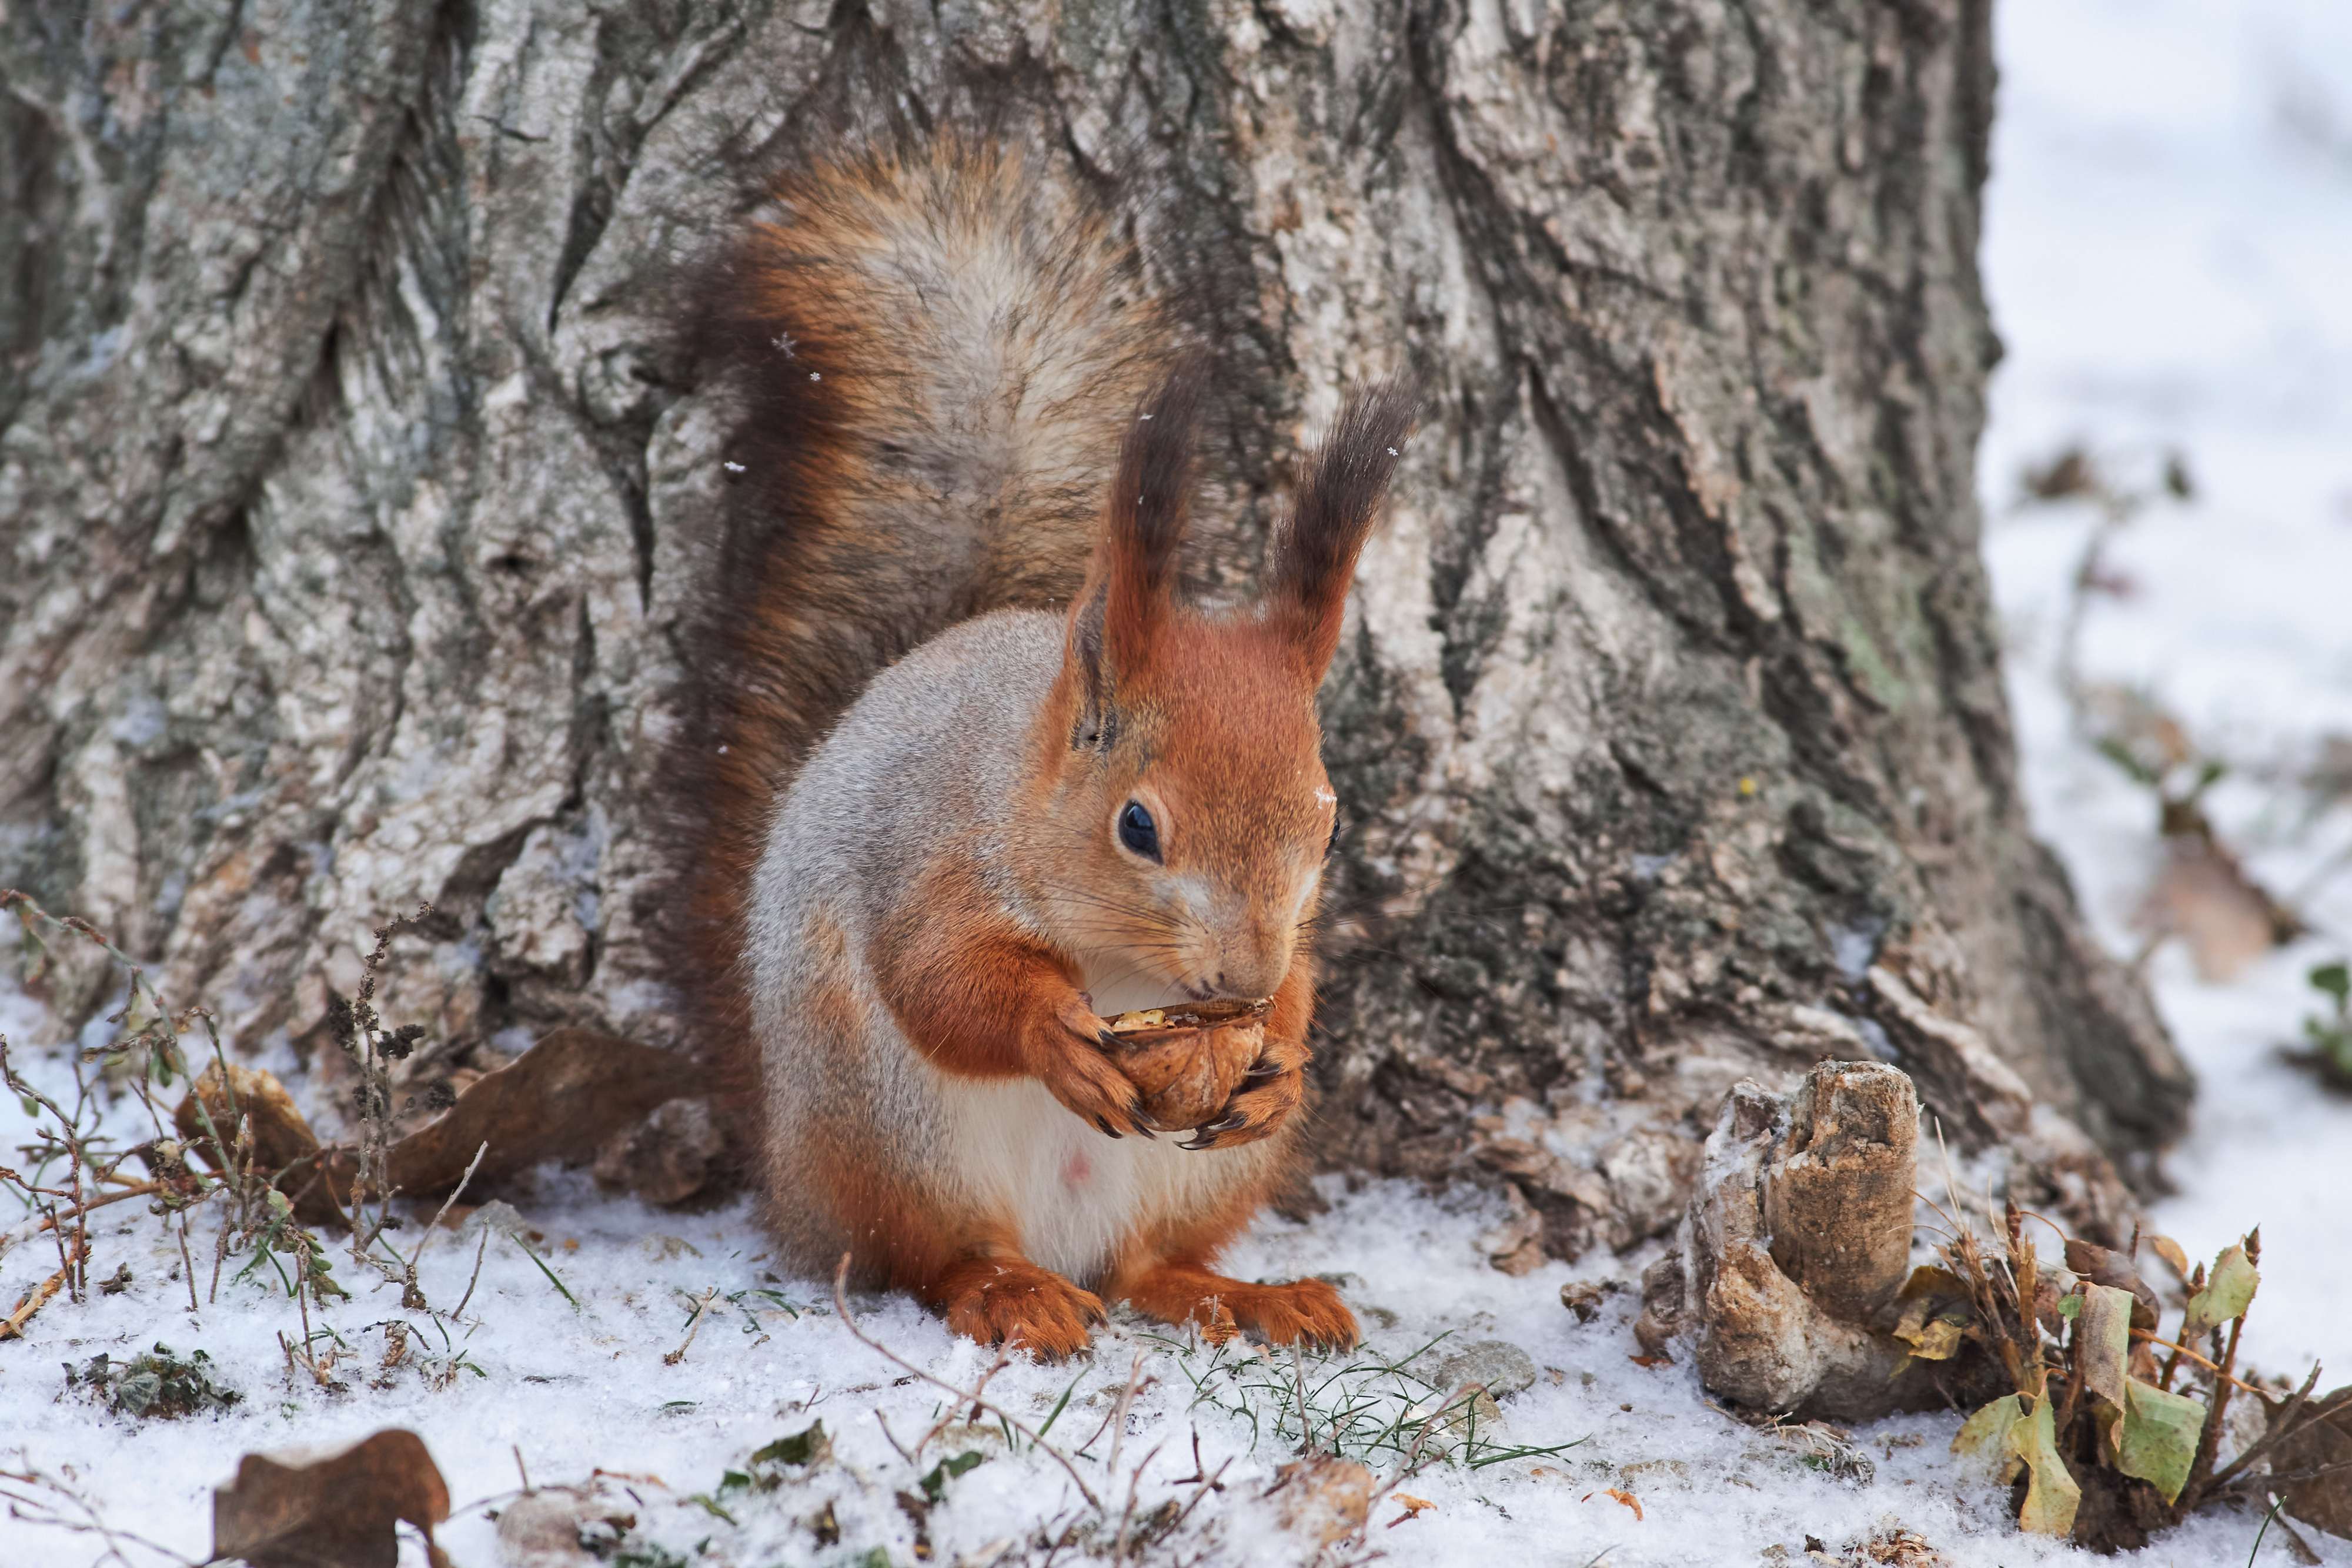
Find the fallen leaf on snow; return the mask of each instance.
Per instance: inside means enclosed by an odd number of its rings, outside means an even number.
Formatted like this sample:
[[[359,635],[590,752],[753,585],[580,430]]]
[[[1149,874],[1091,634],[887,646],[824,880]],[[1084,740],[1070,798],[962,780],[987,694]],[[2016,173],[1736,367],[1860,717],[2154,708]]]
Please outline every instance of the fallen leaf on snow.
[[[1402,1507],[1405,1511],[1389,1522],[1389,1529],[1416,1518],[1423,1512],[1433,1509],[1436,1505],[1430,1501],[1407,1494],[1399,1492],[1393,1494],[1391,1500]]]
[[[400,1554],[395,1523],[407,1521],[425,1534],[431,1563],[441,1568],[447,1561],[432,1543],[432,1527],[449,1517],[449,1493],[422,1439],[411,1430],[386,1429],[327,1457],[306,1459],[248,1453],[241,1460],[234,1481],[214,1492],[214,1557],[240,1557],[257,1568],[395,1568]]]
[[[2168,836],[2167,858],[2139,918],[2145,930],[2179,936],[2189,945],[2200,978],[2209,984],[2228,983],[2265,953],[2301,932],[2301,923],[2252,879],[2233,854],[2205,833],[2190,832]]]
[[[455,1107],[435,1122],[395,1143],[388,1154],[391,1180],[401,1190],[415,1195],[444,1193],[457,1183],[483,1144],[488,1144],[476,1179],[488,1184],[551,1159],[584,1160],[595,1155],[614,1135],[694,1086],[687,1063],[676,1054],[584,1028],[554,1030],[511,1064],[484,1076],[463,1092]]]

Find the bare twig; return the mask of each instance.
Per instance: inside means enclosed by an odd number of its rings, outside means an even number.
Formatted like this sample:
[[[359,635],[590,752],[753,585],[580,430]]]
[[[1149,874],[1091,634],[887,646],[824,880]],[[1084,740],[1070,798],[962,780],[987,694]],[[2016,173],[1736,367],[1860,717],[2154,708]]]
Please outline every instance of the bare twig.
[[[73,1263],[68,1263],[28,1292],[5,1320],[0,1320],[0,1340],[20,1336],[33,1316],[68,1283],[73,1272]]]
[[[2212,1373],[2241,1391],[2260,1395],[2263,1391],[2254,1385],[2247,1384],[2224,1372],[2221,1366],[2186,1346],[2146,1330],[2133,1328],[2128,1332],[2132,1339],[2163,1346],[2174,1352],[2177,1358],[2184,1359]]]
[[[682,1362],[697,1333],[700,1323],[719,1293],[716,1286],[711,1286],[700,1298],[688,1298],[694,1301],[694,1310],[691,1315],[684,1340],[677,1350],[665,1355],[663,1359],[665,1364],[675,1365]]]
[[[119,1203],[166,1190],[166,1184],[160,1181],[144,1181],[87,1199],[81,1206],[79,1213],[85,1214]],[[30,1226],[22,1228],[0,1238],[0,1254],[4,1254],[11,1248],[57,1228],[57,1218],[51,1215]]]
[[[1176,1484],[1195,1484],[1195,1490],[1171,1523],[1166,1533],[1171,1536],[1175,1535],[1202,1498],[1212,1491],[1222,1490],[1222,1478],[1234,1460],[1230,1455],[1213,1473],[1205,1473],[1201,1460],[1198,1431],[1196,1427],[1191,1436],[1194,1460],[1194,1475]]]
[[[2309,1396],[2321,1374],[2320,1364],[2315,1364],[2302,1385],[2270,1422],[2265,1435],[2249,1447],[2209,1482],[2209,1492],[2218,1492],[2234,1482],[2251,1467],[2315,1425],[2352,1407],[2352,1390],[2340,1391],[2313,1405]]]
[[[1139,1348],[1133,1356],[1129,1375],[1115,1405],[1111,1418],[1112,1446],[1106,1468],[1116,1473],[1123,1446],[1128,1416],[1131,1410],[1134,1399],[1143,1382],[1143,1353]]]
[[[911,1467],[919,1464],[915,1454],[919,1453],[922,1444],[919,1441],[915,1451],[911,1452],[899,1443],[888,1427],[883,1413],[878,1407],[872,1412],[887,1441],[900,1458]]]
[[[846,1279],[852,1255],[844,1252],[834,1281],[834,1295],[840,1321],[853,1338],[920,1380],[950,1394],[960,1403],[975,1404],[1001,1420],[1054,1459],[1068,1477],[1087,1502],[1098,1513],[1103,1510],[1101,1502],[1066,1456],[1026,1424],[1012,1416],[1003,1406],[975,1397],[971,1392],[961,1389],[918,1366],[857,1328],[846,1298]]]
[[[1115,1535],[1113,1556],[1115,1561],[1127,1557],[1129,1536],[1139,1495],[1141,1477],[1166,1445],[1164,1441],[1154,1447],[1136,1467],[1130,1477],[1126,1499]]]
[[[109,1525],[94,1504],[74,1486],[36,1469],[19,1453],[18,1469],[0,1468],[0,1499],[6,1499],[8,1517],[29,1524],[100,1537],[108,1549],[99,1562],[131,1563],[123,1547],[131,1544],[184,1568],[199,1568],[196,1561],[135,1533]]]
[[[457,1306],[450,1314],[453,1319],[461,1317],[477,1284],[485,1254],[490,1228],[485,1224],[481,1228],[476,1262],[467,1288]]]
[[[1422,1451],[1442,1417],[1466,1399],[1473,1399],[1486,1389],[1483,1384],[1469,1382],[1459,1385],[1442,1400],[1435,1410],[1421,1423],[1420,1428],[1396,1469],[1373,1494],[1367,1505],[1364,1523],[1356,1531],[1354,1539],[1360,1544],[1380,1505],[1417,1467]]]
[[[450,1210],[462,1196],[487,1153],[488,1144],[487,1139],[478,1147],[476,1155],[466,1168],[459,1181],[436,1212],[407,1263],[409,1282],[415,1285],[416,1278],[415,1271],[428,1245],[439,1229]]]

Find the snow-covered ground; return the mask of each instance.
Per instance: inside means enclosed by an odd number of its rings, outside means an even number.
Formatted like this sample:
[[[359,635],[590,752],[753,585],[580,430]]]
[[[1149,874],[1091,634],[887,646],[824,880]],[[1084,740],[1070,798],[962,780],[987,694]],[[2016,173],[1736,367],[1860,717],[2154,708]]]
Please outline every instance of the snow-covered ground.
[[[2001,80],[1983,267],[2008,355],[1996,378],[1979,470],[1990,561],[2008,633],[2011,688],[2032,810],[2114,951],[2133,953],[2142,937],[2129,926],[2159,863],[2152,799],[2073,737],[2054,672],[2073,568],[2095,521],[2089,503],[2018,510],[2021,472],[2078,440],[2128,486],[2152,490],[2167,451],[2186,458],[2194,498],[2155,502],[2114,538],[2103,559],[2123,595],[2100,595],[2083,625],[2084,678],[2140,687],[2183,723],[2197,747],[2232,768],[2206,800],[2218,829],[2266,888],[2293,901],[2319,935],[2263,961],[2230,986],[2202,986],[2179,944],[2159,949],[2149,969],[2163,1013],[2202,1082],[2192,1134],[2168,1165],[2181,1191],[2154,1218],[2198,1255],[2261,1223],[2264,1284],[2247,1344],[2273,1371],[2319,1359],[2352,1377],[2352,1102],[2330,1097],[2276,1057],[2315,1000],[2304,978],[2312,963],[2352,950],[2352,865],[2319,881],[2352,841],[2352,801],[2307,822],[2308,797],[2292,786],[2330,737],[2352,747],[2352,8],[2336,0],[2022,0],[1996,8]]]
[[[1990,558],[2012,644],[2011,680],[2032,806],[2116,951],[2137,947],[2131,920],[2158,862],[2152,799],[2074,736],[2054,674],[2069,578],[2094,519],[2086,505],[2014,510],[2020,469],[2078,438],[2134,483],[2179,448],[2198,480],[2194,500],[2157,503],[2114,541],[2107,562],[2131,591],[2094,602],[2082,643],[2085,676],[2144,687],[2233,770],[2208,800],[2218,825],[2272,890],[2297,892],[2352,838],[2352,807],[2307,821],[2289,777],[2332,735],[2352,736],[2352,16],[2337,0],[2012,0],[1999,11],[2002,87],[1985,265],[2007,345],[1982,465]],[[1076,1518],[1074,1484],[1046,1457],[960,1422],[912,1466],[896,1453],[940,1418],[937,1394],[849,1336],[817,1283],[770,1276],[760,1235],[742,1208],[681,1217],[602,1197],[579,1177],[550,1177],[520,1209],[576,1308],[511,1239],[492,1237],[457,1342],[420,1331],[407,1365],[380,1372],[395,1292],[366,1291],[325,1316],[351,1347],[331,1393],[288,1373],[277,1336],[300,1328],[275,1280],[223,1284],[218,1303],[190,1312],[174,1248],[136,1203],[106,1210],[94,1242],[100,1276],[128,1261],[130,1288],[39,1313],[26,1343],[0,1346],[0,1471],[26,1460],[96,1501],[109,1522],[198,1559],[209,1543],[209,1494],[243,1451],[337,1441],[402,1425],[425,1436],[460,1506],[442,1542],[468,1568],[501,1561],[489,1512],[522,1483],[582,1482],[601,1466],[608,1509],[635,1519],[613,1562],[741,1563],[915,1562],[913,1521],[891,1499],[947,1456],[983,1453],[929,1515],[933,1563],[1014,1561],[1041,1521]],[[1434,1564],[1475,1563],[1506,1548],[1563,1565],[1803,1563],[1810,1536],[1834,1552],[1895,1521],[1968,1565],[2047,1563],[2069,1554],[2013,1531],[2000,1488],[1953,1468],[1948,1417],[1900,1418],[1856,1435],[1874,1478],[1841,1477],[1706,1406],[1689,1368],[1636,1365],[1628,1292],[1583,1324],[1560,1305],[1561,1284],[1640,1265],[1601,1257],[1507,1279],[1478,1257],[1479,1200],[1330,1183],[1336,1210],[1308,1227],[1265,1221],[1232,1261],[1241,1276],[1339,1276],[1379,1353],[1398,1357],[1445,1333],[1424,1369],[1464,1343],[1505,1340],[1533,1360],[1536,1382],[1504,1406],[1504,1443],[1581,1445],[1553,1457],[1420,1473],[1402,1490],[1435,1506],[1391,1530],[1401,1504],[1381,1505],[1371,1544]],[[2250,1341],[2255,1364],[2279,1371],[2319,1356],[2352,1375],[2352,1106],[2275,1060],[2309,1003],[2303,970],[2352,940],[2352,869],[2300,902],[2322,935],[2223,987],[2200,985],[2177,948],[2159,950],[2150,970],[2168,1020],[2205,1082],[2193,1133],[2169,1165],[2181,1190],[2157,1217],[2195,1255],[2263,1224],[2265,1280]],[[1187,1519],[1185,1540],[1217,1562],[1294,1562],[1303,1550],[1257,1496],[1283,1459],[1280,1393],[1255,1395],[1256,1422],[1192,1399],[1196,1375],[1227,1405],[1281,1367],[1239,1379],[1122,1320],[1083,1368],[1009,1367],[991,1393],[1016,1418],[1041,1424],[1076,1381],[1051,1436],[1074,1448],[1105,1421],[1140,1347],[1147,1376],[1114,1479],[1106,1434],[1078,1473],[1116,1498],[1147,1453],[1137,1512],[1193,1495],[1194,1447],[1226,1482]],[[228,1415],[139,1425],[101,1415],[66,1387],[58,1364],[155,1344],[203,1351],[244,1400]],[[721,1480],[761,1446],[823,1419],[841,1463],[787,1512]],[[968,1385],[987,1360],[903,1299],[857,1302],[860,1327],[936,1375]],[[2131,1560],[2181,1565],[2246,1561],[2257,1521],[2228,1513],[2202,1518]],[[0,1566],[92,1563],[105,1542],[0,1517]],[[425,1296],[445,1307],[465,1291],[479,1235],[437,1239],[421,1268]],[[46,1270],[38,1247],[0,1256],[0,1309]],[[816,1547],[810,1498],[835,1498],[839,1544]],[[0,1032],[31,1034],[28,1003],[0,993]],[[681,1359],[692,1298],[719,1292]],[[15,1106],[0,1106],[0,1148],[21,1141]],[[2352,1563],[2352,1544],[2312,1536],[2329,1562]],[[131,1563],[170,1560],[125,1542]],[[201,1279],[211,1220],[195,1233]],[[2274,1531],[2261,1561],[2287,1560]]]

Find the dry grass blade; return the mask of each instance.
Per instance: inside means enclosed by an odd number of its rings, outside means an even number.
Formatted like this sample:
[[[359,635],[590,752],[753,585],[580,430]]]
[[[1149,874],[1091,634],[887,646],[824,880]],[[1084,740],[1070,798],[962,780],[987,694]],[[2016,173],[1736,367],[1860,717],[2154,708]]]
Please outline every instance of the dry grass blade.
[[[69,1263],[42,1281],[25,1296],[5,1320],[0,1320],[0,1341],[19,1336],[31,1320],[58,1291],[68,1281],[74,1267]]]

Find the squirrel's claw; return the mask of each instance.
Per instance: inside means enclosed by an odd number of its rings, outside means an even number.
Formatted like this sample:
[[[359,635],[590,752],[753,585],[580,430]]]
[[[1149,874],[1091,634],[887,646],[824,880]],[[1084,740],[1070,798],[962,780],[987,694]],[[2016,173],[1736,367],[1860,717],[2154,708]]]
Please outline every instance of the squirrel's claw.
[[[1239,1129],[1247,1124],[1248,1117],[1243,1113],[1232,1113],[1213,1123],[1205,1124],[1194,1129],[1192,1140],[1176,1145],[1181,1148],[1196,1151],[1213,1148],[1221,1135]]]
[[[1265,1050],[1247,1071],[1219,1118],[1195,1127],[1192,1139],[1177,1146],[1194,1151],[1243,1145],[1272,1135],[1298,1108],[1304,1094],[1304,1070],[1308,1055],[1302,1042],[1269,1040]]]

